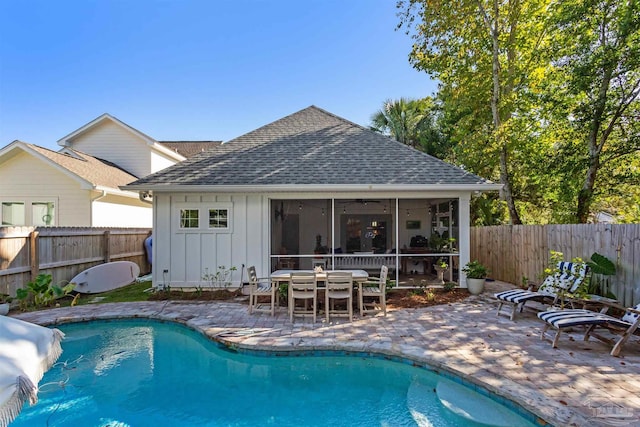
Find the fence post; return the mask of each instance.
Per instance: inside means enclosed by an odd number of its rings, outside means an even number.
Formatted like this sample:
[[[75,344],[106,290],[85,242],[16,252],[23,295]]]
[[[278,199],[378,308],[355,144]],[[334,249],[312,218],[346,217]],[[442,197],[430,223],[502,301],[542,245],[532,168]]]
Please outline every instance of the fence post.
[[[33,231],[29,235],[30,257],[31,280],[34,281],[39,273],[39,262],[38,243],[38,239],[39,231]]]
[[[106,263],[110,262],[111,258],[110,253],[110,230],[106,230],[104,233],[104,242],[103,240],[104,248],[104,262]]]

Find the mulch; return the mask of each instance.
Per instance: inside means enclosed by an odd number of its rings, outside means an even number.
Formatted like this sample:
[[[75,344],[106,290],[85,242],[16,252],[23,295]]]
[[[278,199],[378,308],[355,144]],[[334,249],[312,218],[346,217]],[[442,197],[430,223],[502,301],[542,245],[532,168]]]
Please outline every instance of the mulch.
[[[388,308],[415,308],[454,303],[466,299],[470,294],[467,290],[458,288],[448,291],[441,289],[434,289],[430,291],[423,289],[395,289],[388,292],[386,300]],[[233,300],[243,297],[242,291],[236,290],[213,290],[191,291],[172,290],[155,292],[149,295],[149,300],[168,300],[191,301],[214,301]]]
[[[423,289],[396,289],[387,293],[386,303],[389,308],[415,308],[424,307],[447,304],[461,301],[472,295],[465,289],[458,288],[448,291],[441,289],[434,289],[430,291]]]

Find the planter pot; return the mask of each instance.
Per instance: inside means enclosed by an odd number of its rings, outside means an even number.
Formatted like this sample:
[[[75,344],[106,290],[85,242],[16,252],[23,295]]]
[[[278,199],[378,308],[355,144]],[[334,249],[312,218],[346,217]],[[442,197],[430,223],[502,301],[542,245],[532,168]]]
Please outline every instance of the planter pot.
[[[468,289],[471,294],[476,295],[482,293],[484,289],[485,279],[479,279],[467,278],[466,280]]]
[[[448,272],[448,268],[443,268],[437,265],[433,267],[436,270],[437,274],[437,279],[438,283],[442,284],[446,283],[444,281],[444,274],[447,270]]]
[[[10,304],[8,303],[4,303],[0,304],[0,315],[7,315],[9,311],[10,307]]]

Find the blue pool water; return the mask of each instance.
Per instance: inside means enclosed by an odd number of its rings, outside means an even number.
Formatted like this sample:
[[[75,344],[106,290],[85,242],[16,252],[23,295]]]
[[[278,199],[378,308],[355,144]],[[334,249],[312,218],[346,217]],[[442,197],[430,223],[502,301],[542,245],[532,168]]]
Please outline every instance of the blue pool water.
[[[71,324],[60,327],[66,335],[63,345],[64,352],[57,363],[40,382],[39,402],[31,407],[27,404],[11,426],[114,426],[304,426],[321,425],[344,426],[466,426],[485,425],[469,419],[497,425],[533,426],[528,420],[485,397],[431,371],[398,362],[363,356],[329,355],[289,356],[277,357],[236,353],[225,349],[195,331],[177,324],[140,320],[120,320]]]

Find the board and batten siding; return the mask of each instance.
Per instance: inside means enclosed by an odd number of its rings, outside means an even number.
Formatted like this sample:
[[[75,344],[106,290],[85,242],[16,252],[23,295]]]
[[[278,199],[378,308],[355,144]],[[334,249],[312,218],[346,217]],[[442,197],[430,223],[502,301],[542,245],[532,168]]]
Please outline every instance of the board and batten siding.
[[[205,279],[206,274],[215,275],[220,266],[237,268],[231,278],[232,286],[236,287],[247,280],[246,267],[254,265],[261,276],[269,274],[269,219],[268,199],[262,195],[252,194],[219,195],[206,193],[200,194],[179,194],[155,193],[154,200],[153,280],[158,285],[176,287],[207,287],[213,285]],[[231,227],[230,231],[186,230],[179,228],[179,214],[182,207],[193,208],[200,207],[205,209],[219,206],[230,206]],[[200,217],[201,224],[205,224],[207,218]]]
[[[138,177],[146,176],[152,172],[151,165],[150,147],[146,140],[117,124],[110,121],[106,121],[79,135],[71,141],[71,148],[114,163],[126,171]]]
[[[32,225],[30,208],[28,204],[32,202],[53,201],[55,205],[55,226],[91,226],[90,201],[90,191],[81,189],[79,181],[74,179],[47,163],[25,153],[20,153],[3,164],[0,170],[0,201],[27,202],[27,223],[22,225]]]

